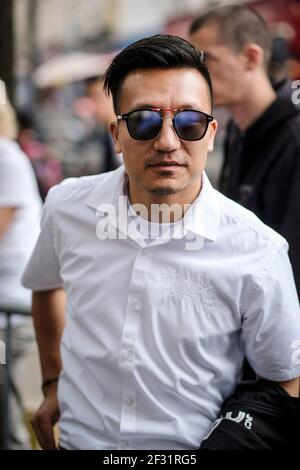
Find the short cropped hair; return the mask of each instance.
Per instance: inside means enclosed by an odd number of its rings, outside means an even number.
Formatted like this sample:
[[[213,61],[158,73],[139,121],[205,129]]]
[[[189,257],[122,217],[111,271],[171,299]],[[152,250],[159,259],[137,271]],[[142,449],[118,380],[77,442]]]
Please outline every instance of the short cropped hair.
[[[105,90],[112,95],[114,108],[117,115],[120,111],[120,98],[123,84],[126,77],[132,72],[137,70],[156,69],[177,69],[190,68],[199,71],[208,86],[209,100],[212,107],[212,84],[210,75],[206,66],[203,62],[203,53],[187,41],[179,37],[165,34],[161,34],[139,40],[130,45],[123,50],[115,57],[105,73],[104,86]]]
[[[264,66],[266,70],[270,61],[272,46],[272,41],[271,34],[265,21],[259,13],[248,7],[243,5],[232,4],[217,7],[209,10],[194,20],[190,27],[190,36],[205,26],[215,25],[219,28],[220,36],[220,42],[231,48],[239,53],[248,43],[254,43],[260,46],[264,52]]]

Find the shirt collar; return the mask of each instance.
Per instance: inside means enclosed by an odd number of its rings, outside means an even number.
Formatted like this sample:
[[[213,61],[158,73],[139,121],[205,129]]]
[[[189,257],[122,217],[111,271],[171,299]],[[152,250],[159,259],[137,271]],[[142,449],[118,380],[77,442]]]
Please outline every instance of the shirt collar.
[[[217,191],[213,188],[205,172],[202,173],[202,187],[199,195],[185,215],[185,228],[190,232],[194,233],[212,241],[216,241],[220,219],[221,212],[219,199],[217,195]],[[110,211],[105,209],[106,206],[113,205],[117,214],[119,211],[119,196],[127,197],[125,189],[128,179],[124,166],[123,165],[109,175],[92,190],[87,199],[86,204],[101,213],[105,213]]]
[[[91,192],[86,200],[86,204],[90,207],[94,208],[98,211],[105,213],[104,203],[108,205],[111,204],[114,206],[116,211],[118,211],[119,201],[119,196],[126,196],[125,187],[127,183],[128,179],[125,169],[122,164],[118,169],[110,173],[105,175],[106,177],[99,183],[96,186]]]
[[[185,216],[186,217],[185,224],[187,230],[212,241],[216,242],[221,213],[220,203],[217,191],[212,186],[205,172],[202,173],[202,185],[200,193]]]

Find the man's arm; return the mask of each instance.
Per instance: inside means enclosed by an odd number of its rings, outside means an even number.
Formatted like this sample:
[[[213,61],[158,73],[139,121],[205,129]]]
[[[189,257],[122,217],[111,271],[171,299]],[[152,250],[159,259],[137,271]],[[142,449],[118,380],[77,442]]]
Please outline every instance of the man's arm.
[[[32,312],[39,350],[43,383],[58,378],[62,368],[60,352],[60,344],[65,322],[65,295],[62,289],[50,290],[52,291],[36,292],[33,293],[33,299]],[[53,428],[59,417],[59,410],[57,398],[57,382],[53,381],[48,385],[44,387],[43,391],[45,398],[42,404],[33,417],[32,424],[37,436],[39,442],[42,448],[47,450],[56,449],[54,437]]]
[[[300,384],[299,382],[299,378],[295,378],[288,381],[280,382],[277,383],[290,395],[290,396],[298,398],[299,396],[299,388]]]
[[[13,207],[0,207],[0,240],[5,234],[12,222],[15,216],[16,211],[17,209]]]

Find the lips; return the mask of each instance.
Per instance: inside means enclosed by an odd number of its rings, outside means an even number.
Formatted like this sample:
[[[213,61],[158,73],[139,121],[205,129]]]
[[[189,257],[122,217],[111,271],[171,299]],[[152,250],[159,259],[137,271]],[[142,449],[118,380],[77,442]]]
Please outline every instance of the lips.
[[[162,162],[155,162],[157,163],[146,165],[149,167],[163,167],[178,166],[182,166],[182,165],[175,162],[168,162],[164,161]]]

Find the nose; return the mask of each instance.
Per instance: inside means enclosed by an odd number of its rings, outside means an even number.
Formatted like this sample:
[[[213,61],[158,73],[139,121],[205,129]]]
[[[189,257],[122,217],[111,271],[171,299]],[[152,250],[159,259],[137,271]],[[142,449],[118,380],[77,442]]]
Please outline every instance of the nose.
[[[172,118],[170,117],[164,117],[163,120],[161,129],[158,135],[155,139],[154,144],[154,149],[159,152],[169,153],[180,148],[181,143],[173,127]]]

